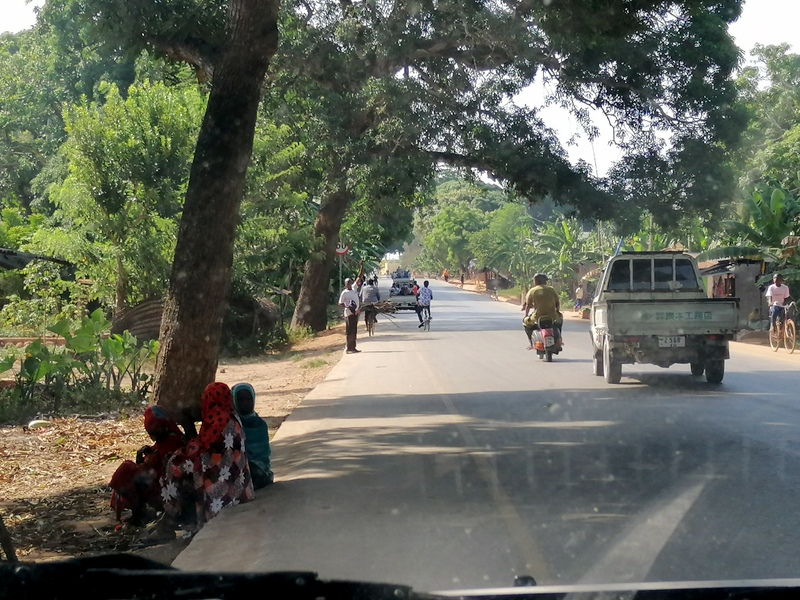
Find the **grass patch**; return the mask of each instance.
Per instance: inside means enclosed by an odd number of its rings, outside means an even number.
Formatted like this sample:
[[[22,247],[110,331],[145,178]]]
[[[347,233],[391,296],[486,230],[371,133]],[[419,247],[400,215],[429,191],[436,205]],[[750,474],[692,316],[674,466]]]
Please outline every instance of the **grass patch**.
[[[327,361],[320,358],[311,359],[302,365],[301,364],[302,368],[318,368],[327,365]]]
[[[304,328],[287,328],[286,332],[289,344],[295,344],[315,336],[315,334],[309,326]]]
[[[25,424],[35,418],[49,418],[76,414],[83,415],[93,415],[111,413],[133,414],[142,410],[147,404],[146,400],[138,393],[110,390],[85,386],[66,390],[59,398],[43,393],[34,393],[33,397],[23,400],[14,388],[5,388],[0,390],[0,424]]]
[[[507,289],[502,289],[498,290],[498,296],[504,298],[519,301],[522,293],[519,287],[515,287]]]

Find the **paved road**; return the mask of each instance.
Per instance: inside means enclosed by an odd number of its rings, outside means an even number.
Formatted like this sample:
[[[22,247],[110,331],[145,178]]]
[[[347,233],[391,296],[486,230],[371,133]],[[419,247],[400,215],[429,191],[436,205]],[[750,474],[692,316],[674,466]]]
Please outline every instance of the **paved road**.
[[[418,331],[413,313],[380,320],[376,337],[360,340],[361,355],[346,355],[282,426],[273,442],[277,483],[258,494],[255,502],[226,510],[204,528],[174,563],[177,568],[206,570],[314,570],[325,578],[352,578],[408,584],[425,591],[510,585],[515,574],[532,574],[542,583],[569,583],[795,577],[800,570],[800,401],[800,356],[774,355],[766,348],[735,344],[722,386],[711,386],[689,374],[689,367],[624,366],[622,384],[610,387],[591,373],[588,323],[570,319],[565,326],[566,351],[548,365],[527,351],[518,308],[435,281],[432,331]]]

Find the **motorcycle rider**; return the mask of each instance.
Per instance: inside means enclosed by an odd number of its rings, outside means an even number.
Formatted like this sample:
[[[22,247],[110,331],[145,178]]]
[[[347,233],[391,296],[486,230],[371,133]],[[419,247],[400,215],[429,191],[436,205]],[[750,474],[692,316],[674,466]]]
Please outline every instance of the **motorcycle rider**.
[[[548,279],[545,274],[537,273],[533,280],[534,285],[528,292],[521,310],[524,311],[523,326],[529,342],[528,349],[533,349],[532,333],[539,329],[538,322],[539,318],[550,318],[553,322],[554,335],[557,343],[561,344],[561,328],[563,321],[563,317],[560,311],[560,299],[555,289],[547,284]]]

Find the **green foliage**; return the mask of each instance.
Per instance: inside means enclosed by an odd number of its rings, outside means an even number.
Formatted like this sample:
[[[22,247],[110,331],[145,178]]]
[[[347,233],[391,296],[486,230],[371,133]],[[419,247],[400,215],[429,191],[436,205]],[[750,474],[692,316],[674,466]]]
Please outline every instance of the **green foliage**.
[[[800,123],[790,128],[777,139],[769,142],[753,156],[749,163],[749,168],[745,176],[748,181],[768,184],[796,191],[798,183],[798,174],[800,170]],[[797,118],[800,121],[800,113]]]
[[[70,278],[70,274],[52,263],[33,261],[15,273],[22,278],[23,289],[10,294],[0,314],[0,321],[6,330],[13,331],[15,335],[41,335],[45,331],[47,323],[57,319],[78,319],[86,302],[86,290],[78,283]]]
[[[724,226],[733,240],[765,248],[778,248],[783,238],[796,232],[800,215],[800,198],[780,188],[763,185],[748,190],[740,205],[740,220],[722,222]]]
[[[87,387],[81,383],[66,389],[63,396],[59,401],[59,414],[93,414],[116,413],[140,414],[144,407],[145,402],[140,394],[124,390],[119,391]],[[34,394],[30,400],[23,400],[15,388],[0,388],[0,423],[9,424],[27,424],[32,418],[57,415],[53,410],[53,399],[45,394]]]
[[[578,266],[583,263],[592,263],[600,260],[601,250],[595,230],[587,232],[575,217],[556,216],[550,221],[539,222],[532,217],[529,208],[517,203],[505,203],[505,197],[489,186],[476,186],[448,180],[437,186],[434,204],[420,212],[417,224],[424,250],[415,264],[416,268],[437,271],[442,269],[465,270],[471,265],[478,269],[487,267],[495,270],[524,286],[529,284],[535,272],[545,272],[557,282],[570,286],[574,283]],[[483,213],[482,207],[490,211]]]
[[[86,241],[76,245],[89,277],[107,282],[106,289],[114,289],[115,309],[121,309],[127,303],[161,295],[166,287],[177,228],[175,220],[180,211],[204,103],[198,92],[192,87],[169,88],[163,84],[145,82],[131,87],[124,100],[115,85],[102,86],[106,99],[102,106],[85,101],[65,113],[66,129],[69,135],[64,151],[69,161],[69,176],[59,185],[51,190],[51,199],[60,208],[61,226]]]
[[[791,235],[797,235],[800,230],[800,197],[780,188],[762,185],[751,189],[744,195],[739,207],[738,219],[722,221],[722,225],[728,237],[727,243],[709,249],[699,255],[699,260],[712,260],[726,258],[754,258],[773,263],[773,270],[784,270],[788,268],[794,276],[793,267],[798,267],[800,258],[795,252],[783,252],[781,248],[783,239]]]
[[[19,251],[31,238],[42,225],[43,219],[42,215],[31,215],[29,218],[19,206],[13,206],[13,202],[6,200],[6,207],[0,209],[0,247]],[[0,304],[5,305],[10,297],[23,295],[25,286],[24,275],[17,270],[0,270]]]
[[[800,168],[800,157],[797,152],[797,125],[800,120],[800,55],[789,52],[790,47],[786,44],[777,46],[756,46],[752,53],[755,63],[743,69],[737,82],[740,95],[750,114],[750,122],[745,134],[739,158],[742,185],[746,187],[763,183],[791,189],[796,182],[796,175]]]
[[[428,220],[428,232],[422,237],[423,255],[432,264],[455,271],[460,269],[466,270],[472,257],[469,245],[469,235],[486,227],[487,220],[483,212],[464,204],[446,205]]]
[[[505,204],[507,198],[497,187],[444,177],[435,188],[432,203],[419,211],[415,224],[416,232],[423,249],[414,266],[419,269],[439,272],[446,268],[455,271],[468,269],[472,259],[478,257],[482,259],[479,266],[486,266],[496,247],[496,240],[492,237],[498,233],[498,225],[492,223],[503,219],[506,213],[508,222],[524,216],[525,209],[520,205],[497,209]]]
[[[307,192],[297,191],[302,188],[302,164],[306,157],[306,148],[292,138],[290,127],[275,125],[262,113],[257,124],[252,161],[248,173],[245,196],[241,209],[241,218],[235,244],[231,296],[238,299],[271,298],[280,306],[282,315],[293,309],[293,297],[299,289],[303,266],[312,246],[312,226],[316,211],[309,203]]]
[[[65,397],[89,389],[102,389],[120,392],[124,384],[127,391],[137,395],[141,399],[148,391],[152,383],[152,377],[144,370],[154,360],[158,350],[158,341],[141,344],[127,331],[122,334],[108,334],[111,325],[99,309],[83,319],[76,328],[68,319],[63,319],[47,329],[64,340],[64,346],[51,346],[37,339],[26,347],[21,357],[12,349],[0,362],[0,374],[15,368],[13,393],[19,408],[27,403],[39,404],[49,400],[49,412],[57,414],[63,409],[62,402]]]
[[[304,328],[291,328],[287,329],[287,339],[290,344],[295,344],[308,339],[314,337],[315,333],[309,328],[308,327]]]
[[[313,369],[322,367],[328,364],[324,359],[317,358],[315,359],[311,359],[302,364],[300,368]]]

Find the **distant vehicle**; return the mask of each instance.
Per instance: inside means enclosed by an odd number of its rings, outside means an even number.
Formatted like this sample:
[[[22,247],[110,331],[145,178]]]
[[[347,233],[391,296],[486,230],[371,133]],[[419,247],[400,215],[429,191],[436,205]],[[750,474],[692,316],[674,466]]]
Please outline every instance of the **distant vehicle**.
[[[395,305],[396,310],[415,310],[417,302],[416,296],[413,293],[414,281],[409,271],[404,271],[399,269],[391,274],[392,283],[388,299]]]
[[[676,363],[690,364],[692,375],[704,375],[709,383],[720,384],[724,375],[724,362],[729,356],[729,342],[735,335],[738,326],[739,298],[707,298],[694,258],[687,254],[674,252],[650,253],[624,253],[610,259],[604,267],[591,307],[591,332],[594,374],[605,377],[608,383],[620,383],[622,364],[644,363],[667,367]]]

